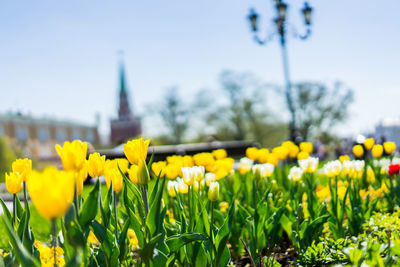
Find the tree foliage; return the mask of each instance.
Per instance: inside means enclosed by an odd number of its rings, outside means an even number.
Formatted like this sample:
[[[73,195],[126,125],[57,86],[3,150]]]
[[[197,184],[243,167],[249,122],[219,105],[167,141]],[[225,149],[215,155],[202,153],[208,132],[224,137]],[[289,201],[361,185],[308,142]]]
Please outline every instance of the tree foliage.
[[[203,99],[202,103],[212,103],[212,109],[208,107],[208,111],[205,115],[205,120],[209,126],[212,126],[214,130],[214,136],[219,140],[254,140],[264,145],[270,146],[279,143],[285,138],[287,130],[286,125],[273,117],[267,108],[265,97],[266,92],[265,86],[258,81],[254,76],[248,73],[238,73],[231,71],[223,71],[220,75],[219,79],[221,87],[221,91],[227,99],[224,103],[217,104],[211,99],[216,97],[212,94],[202,94],[207,96],[208,100]],[[205,108],[203,104],[202,111]]]
[[[318,82],[301,82],[293,85],[294,104],[296,115],[297,129],[304,140],[314,137],[324,132],[329,132],[337,123],[345,121],[348,117],[349,107],[353,100],[353,94],[352,90],[344,86],[343,83],[337,82],[330,88],[328,85]]]
[[[173,87],[168,89],[161,103],[158,105],[157,110],[167,130],[167,134],[159,138],[166,143],[178,144],[182,142],[189,125],[189,115],[188,111],[178,93],[178,89],[175,87]]]

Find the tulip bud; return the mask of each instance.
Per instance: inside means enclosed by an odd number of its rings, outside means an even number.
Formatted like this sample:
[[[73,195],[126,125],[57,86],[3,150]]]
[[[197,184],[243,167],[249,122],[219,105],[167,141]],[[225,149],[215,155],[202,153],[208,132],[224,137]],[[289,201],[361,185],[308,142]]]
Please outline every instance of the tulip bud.
[[[216,181],[216,177],[214,173],[207,173],[205,176],[206,184],[209,188],[211,182],[215,182]]]
[[[136,165],[131,165],[131,166],[128,170],[128,174],[129,178],[132,182],[133,183],[137,184],[138,182],[138,166]]]
[[[167,187],[169,196],[170,196],[174,198],[176,197],[176,193],[179,191],[178,184],[176,181],[169,181]]]
[[[217,200],[219,196],[219,183],[217,182],[211,182],[210,185],[208,192],[208,199],[213,202]]]
[[[360,158],[364,155],[364,150],[362,146],[360,145],[355,145],[353,148],[353,153],[355,157]]]
[[[381,157],[383,153],[383,146],[379,144],[375,145],[374,145],[371,152],[374,157],[377,158]]]
[[[183,167],[181,168],[183,176],[183,181],[189,186],[193,185],[195,180],[195,173],[193,168],[191,167]]]
[[[86,142],[82,142],[79,140],[75,140],[72,142],[67,142],[69,141],[64,142],[64,144],[62,148],[58,143],[55,147],[57,152],[59,155],[62,161],[63,167],[65,171],[78,171],[82,168],[85,163],[87,154],[87,144]]]
[[[301,142],[299,146],[300,146],[300,150],[303,152],[308,152],[306,153],[311,154],[313,151],[313,144],[310,142]]]
[[[383,146],[385,151],[387,154],[391,154],[395,151],[396,147],[396,144],[393,142],[384,142]]]
[[[246,157],[253,160],[257,160],[258,154],[258,149],[255,147],[250,147],[246,149]]]
[[[144,185],[149,183],[150,178],[149,173],[147,168],[146,163],[144,160],[139,160],[138,169],[138,184]]]
[[[22,187],[22,176],[19,175],[13,172],[9,173],[6,173],[5,176],[6,187],[9,193],[14,194],[16,194],[21,191]]]
[[[374,146],[375,142],[373,138],[368,138],[364,141],[364,145],[367,150],[373,149],[371,148]]]
[[[124,152],[126,157],[129,161],[131,164],[135,164],[139,165],[139,161],[145,161],[147,156],[148,147],[151,140],[146,140],[145,142],[143,138],[138,138],[140,139],[136,139],[128,141],[124,146]]]
[[[32,172],[32,161],[29,159],[25,158],[23,159],[19,159],[15,160],[12,164],[12,169],[14,173],[20,175],[22,180],[22,181],[26,181],[27,176]]]
[[[89,155],[88,162],[88,172],[91,177],[98,177],[104,174],[105,155],[101,156],[100,155],[100,154],[96,152]]]

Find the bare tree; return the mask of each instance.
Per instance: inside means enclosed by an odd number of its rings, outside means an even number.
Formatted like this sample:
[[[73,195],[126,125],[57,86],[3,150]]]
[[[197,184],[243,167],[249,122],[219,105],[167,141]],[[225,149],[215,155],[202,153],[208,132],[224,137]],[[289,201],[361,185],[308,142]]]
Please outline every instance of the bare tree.
[[[185,134],[188,128],[189,120],[189,113],[183,102],[179,96],[177,87],[173,87],[168,89],[165,95],[163,100],[157,109],[159,115],[168,131],[168,133],[165,139],[169,142],[175,144],[183,143],[182,142]]]
[[[314,136],[328,131],[338,123],[347,119],[349,107],[353,100],[353,94],[352,90],[348,88],[341,82],[337,82],[330,88],[325,84],[317,82],[301,82],[293,85],[293,102],[296,116],[297,128],[303,139],[307,140],[312,135]]]

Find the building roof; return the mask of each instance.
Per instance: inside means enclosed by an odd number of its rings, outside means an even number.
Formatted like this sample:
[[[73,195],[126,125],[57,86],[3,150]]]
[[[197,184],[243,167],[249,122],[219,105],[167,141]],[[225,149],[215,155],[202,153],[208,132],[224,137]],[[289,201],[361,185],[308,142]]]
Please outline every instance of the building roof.
[[[0,122],[8,121],[19,122],[27,122],[35,124],[46,124],[57,125],[72,126],[79,127],[92,128],[97,126],[93,125],[92,125],[74,121],[70,120],[67,120],[57,119],[53,117],[45,117],[47,116],[39,117],[35,117],[30,114],[26,114],[7,112],[9,113],[6,113],[0,114]]]

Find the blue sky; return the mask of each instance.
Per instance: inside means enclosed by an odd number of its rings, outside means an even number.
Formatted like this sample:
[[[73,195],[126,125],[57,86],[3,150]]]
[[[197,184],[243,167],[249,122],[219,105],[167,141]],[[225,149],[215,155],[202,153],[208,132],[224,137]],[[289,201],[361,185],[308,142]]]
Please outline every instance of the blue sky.
[[[241,0],[163,1],[76,1],[0,1],[0,112],[20,111],[38,116],[52,116],[94,123],[96,112],[100,112],[102,120],[101,132],[108,132],[108,120],[116,114],[118,75],[118,50],[124,50],[128,84],[135,111],[143,114],[147,105],[160,99],[168,86],[179,86],[181,95],[191,101],[198,89],[205,88],[218,88],[217,77],[221,70],[230,69],[241,72],[252,72],[265,82],[283,83],[280,49],[277,40],[264,47],[256,45],[252,40],[246,16],[250,7],[254,7],[261,15],[261,27],[266,31],[274,14],[271,0],[245,1]],[[353,134],[373,128],[380,118],[399,116],[398,104],[400,97],[400,32],[400,1],[354,0],[317,1],[310,0],[311,5],[315,8],[313,34],[306,42],[290,39],[288,43],[291,76],[293,81],[310,80],[323,81],[329,83],[340,80],[355,90],[355,101],[352,107],[352,114],[347,123],[338,127],[337,132]],[[289,20],[302,31],[302,19],[298,13],[304,1],[290,1]],[[157,122],[146,121],[146,134],[156,134],[159,128]],[[280,101],[271,96],[267,102],[270,107],[279,106]]]

